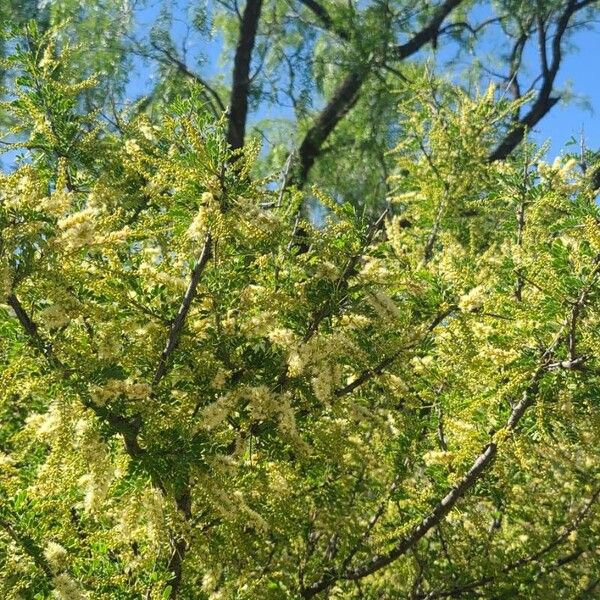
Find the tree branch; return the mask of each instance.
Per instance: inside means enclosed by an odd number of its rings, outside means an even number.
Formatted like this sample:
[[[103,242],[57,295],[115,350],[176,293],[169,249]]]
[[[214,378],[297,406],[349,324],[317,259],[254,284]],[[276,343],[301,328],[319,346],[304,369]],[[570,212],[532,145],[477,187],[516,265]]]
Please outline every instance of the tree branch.
[[[169,359],[179,343],[184,323],[192,303],[197,293],[197,288],[202,274],[210,258],[212,251],[212,238],[209,232],[206,236],[200,255],[195,264],[192,270],[190,281],[177,314],[172,322],[169,335],[164,349],[159,360],[153,379],[153,385],[157,385],[162,379],[166,373]]]
[[[348,553],[342,564],[342,571],[346,570],[356,554],[368,539],[377,523],[383,515],[390,500],[396,491],[401,478],[398,474],[394,479],[386,495],[375,512],[369,520],[368,524],[360,538]]]
[[[536,98],[527,114],[516,121],[510,131],[491,154],[489,159],[492,161],[505,159],[522,141],[526,130],[531,129],[557,104],[560,98],[552,96],[555,81],[562,59],[562,41],[572,18],[578,11],[597,0],[584,0],[578,3],[574,0],[568,0],[566,7],[558,19],[551,47],[551,60],[548,65],[545,29],[538,33],[541,37],[539,42],[540,56],[542,67],[542,84]]]
[[[321,151],[324,142],[347,113],[352,109],[356,102],[361,88],[367,79],[373,67],[382,63],[381,58],[371,58],[367,63],[356,67],[342,82],[305,135],[302,141],[298,152],[299,158],[299,169],[296,177],[293,181],[300,189],[305,185],[309,173]],[[401,61],[416,53],[428,43],[432,42],[436,37],[443,20],[464,0],[446,0],[437,10],[435,14],[427,26],[413,36],[408,42],[394,47],[392,53],[395,60]]]
[[[438,9],[427,26],[413,36],[410,40],[403,44],[395,46],[393,50],[394,55],[397,60],[403,60],[419,51],[426,44],[434,41],[439,33],[440,27],[445,19],[463,0],[446,0]]]
[[[406,344],[389,356],[384,358],[374,367],[363,371],[355,380],[343,387],[336,389],[334,393],[336,397],[341,397],[351,393],[356,389],[366,383],[373,378],[380,375],[400,357],[405,352],[413,348],[424,341],[425,336],[433,331],[456,307],[452,306],[437,315],[428,326],[424,336],[416,339]]]
[[[53,576],[53,573],[42,551],[32,539],[15,531],[14,527],[4,519],[0,519],[0,526],[16,544],[18,544],[33,561],[38,568],[43,571],[46,576],[51,580]]]
[[[372,242],[376,234],[382,228],[389,210],[386,208],[374,223],[372,223],[367,232],[360,251],[358,252],[349,259],[342,273],[335,283],[334,288],[336,292],[347,287],[348,281],[356,272],[357,265]],[[331,303],[326,301],[314,315],[310,323],[304,338],[304,342],[308,341],[318,329],[320,324],[327,316],[331,314]],[[337,302],[336,306],[340,305]]]
[[[61,363],[53,355],[53,351],[51,343],[47,340],[39,333],[37,325],[31,319],[15,294],[10,294],[7,299],[7,303],[14,311],[19,322],[29,338],[31,344],[46,357],[51,366],[57,366],[62,367]]]
[[[491,583],[500,577],[514,570],[538,561],[544,556],[556,548],[564,542],[573,531],[576,531],[581,523],[586,517],[600,496],[600,487],[592,495],[584,505],[575,518],[560,534],[538,551],[534,553],[516,560],[504,567],[497,575],[485,577],[453,588],[433,592],[420,596],[425,600],[432,600],[447,597],[455,597]]]
[[[214,115],[218,117],[227,110],[216,90],[209,85],[200,75],[190,70],[188,66],[181,60],[167,49],[160,46],[155,42],[149,42],[153,48],[164,55],[165,59],[157,59],[166,64],[171,64],[176,67],[178,71],[186,77],[200,84],[206,92]]]
[[[298,150],[299,160],[299,168],[296,178],[292,181],[300,188],[304,187],[308,178],[308,174],[320,152],[323,144],[328,137],[338,124],[357,102],[359,92],[368,75],[369,68],[363,67],[352,72],[347,76],[318,116],[311,127],[305,135]]]
[[[140,415],[127,418],[104,407],[96,405],[88,399],[82,398],[82,403],[99,417],[111,425],[116,433],[122,435],[127,452],[133,458],[140,458],[145,452],[138,442],[138,435],[142,424]],[[55,357],[51,342],[42,338],[37,326],[25,310],[15,294],[11,294],[7,300],[8,303],[15,312],[18,319],[29,338],[31,345],[45,357],[50,367],[63,371],[66,376],[71,376],[74,371]]]
[[[240,26],[239,37],[234,58],[233,77],[230,100],[227,139],[231,149],[236,150],[243,147],[245,138],[245,133],[248,109],[248,99],[250,87],[250,67],[262,6],[262,0],[247,0]]]
[[[344,41],[348,41],[350,38],[350,34],[343,28],[337,25],[331,17],[327,10],[315,0],[300,0],[300,2],[315,14],[321,23],[323,28],[334,33]]]

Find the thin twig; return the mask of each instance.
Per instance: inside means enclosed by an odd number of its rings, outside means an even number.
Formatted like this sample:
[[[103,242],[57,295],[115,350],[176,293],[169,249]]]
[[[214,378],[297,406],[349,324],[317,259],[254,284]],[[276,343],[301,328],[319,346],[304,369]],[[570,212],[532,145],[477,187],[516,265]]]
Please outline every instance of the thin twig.
[[[177,314],[172,322],[168,338],[164,349],[160,357],[153,379],[153,385],[157,385],[162,379],[167,371],[169,359],[179,343],[184,323],[193,301],[197,293],[197,288],[203,272],[208,262],[212,252],[212,237],[209,232],[205,238],[201,252],[192,270],[190,281]]]

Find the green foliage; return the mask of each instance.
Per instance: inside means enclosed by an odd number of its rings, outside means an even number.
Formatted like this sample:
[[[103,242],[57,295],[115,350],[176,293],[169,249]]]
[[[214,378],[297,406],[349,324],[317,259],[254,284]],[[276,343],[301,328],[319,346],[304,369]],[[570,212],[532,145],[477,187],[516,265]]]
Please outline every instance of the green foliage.
[[[529,144],[511,160],[490,162],[488,156],[518,104],[498,98],[493,87],[475,98],[416,70],[408,91],[397,98],[403,136],[393,154],[387,209],[373,226],[367,212],[327,192],[327,184],[310,192],[324,208],[322,224],[296,219],[304,195],[292,187],[280,191],[269,178],[252,179],[260,148],[250,144],[233,157],[224,139],[224,123],[212,117],[197,86],[163,110],[158,120],[122,114],[120,131],[111,130],[81,104],[96,80],[77,77],[77,59],[58,31],[28,29],[28,47],[16,46],[7,63],[14,74],[12,96],[3,106],[12,124],[2,135],[24,154],[15,171],[0,176],[0,419],[0,588],[3,598],[120,599],[299,598],[325,591],[335,598],[546,597],[578,598],[597,585],[599,420],[598,403],[600,215],[592,182],[571,157],[546,165]]]

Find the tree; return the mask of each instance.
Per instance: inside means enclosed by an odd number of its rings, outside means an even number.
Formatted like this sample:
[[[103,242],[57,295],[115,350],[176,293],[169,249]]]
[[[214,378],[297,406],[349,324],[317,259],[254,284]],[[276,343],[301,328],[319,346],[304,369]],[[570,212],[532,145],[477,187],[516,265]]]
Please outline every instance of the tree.
[[[376,218],[323,186],[307,190],[290,167],[282,181],[257,177],[260,149],[255,143],[233,144],[230,115],[216,118],[206,100],[207,88],[193,82],[182,98],[162,105],[159,113],[119,113],[116,128],[85,107],[99,79],[81,77],[81,51],[66,44],[64,31],[29,26],[20,40],[7,39],[11,53],[2,65],[12,86],[2,107],[10,124],[3,143],[23,154],[14,169],[0,177],[1,372],[0,539],[1,586],[5,598],[305,598],[586,597],[598,587],[598,352],[600,252],[600,212],[595,202],[594,167],[584,155],[546,164],[532,143],[502,157],[496,154],[513,134],[512,121],[527,109],[529,97],[511,99],[493,87],[474,95],[417,67],[395,99],[399,137],[389,161],[388,203]],[[311,197],[326,209],[320,222],[299,218],[299,209]],[[302,252],[296,245],[299,227],[304,230]]]

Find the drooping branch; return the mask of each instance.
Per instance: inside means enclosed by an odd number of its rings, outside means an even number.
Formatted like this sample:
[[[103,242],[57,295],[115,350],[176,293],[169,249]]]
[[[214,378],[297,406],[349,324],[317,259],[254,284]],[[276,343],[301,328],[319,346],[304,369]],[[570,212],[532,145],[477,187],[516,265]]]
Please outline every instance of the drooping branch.
[[[227,137],[227,141],[234,151],[244,146],[248,106],[248,100],[250,88],[250,67],[262,6],[262,0],[247,0],[240,26],[239,36],[234,59],[233,76],[230,100]]]

